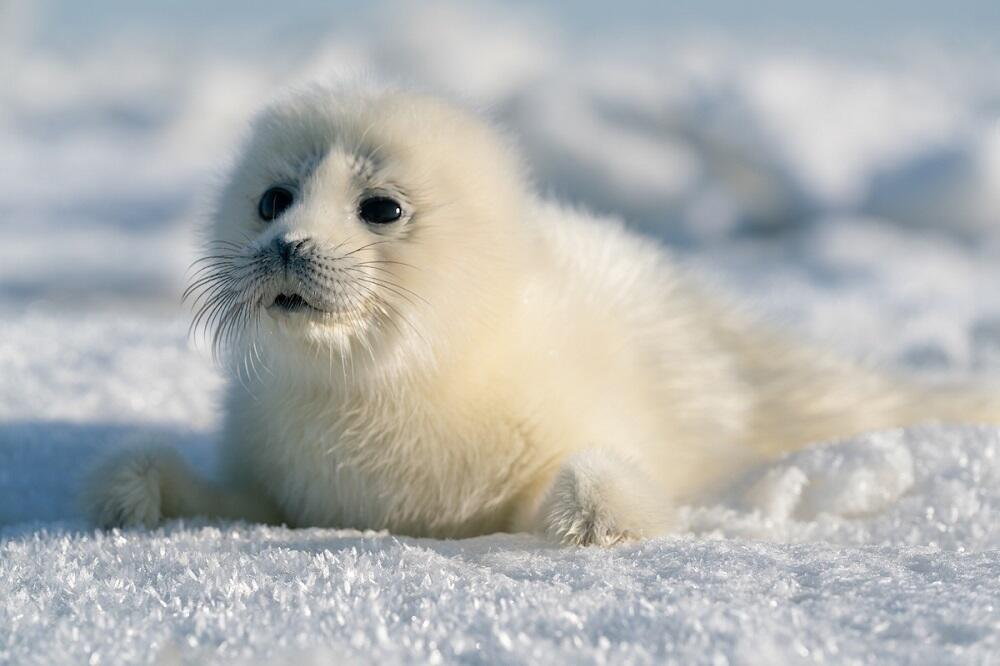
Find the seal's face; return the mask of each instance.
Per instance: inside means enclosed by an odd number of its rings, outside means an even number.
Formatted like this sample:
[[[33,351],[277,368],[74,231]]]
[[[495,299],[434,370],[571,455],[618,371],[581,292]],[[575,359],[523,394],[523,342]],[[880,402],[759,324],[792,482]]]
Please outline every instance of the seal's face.
[[[491,288],[490,264],[513,253],[511,226],[519,223],[520,181],[509,153],[491,130],[475,118],[433,100],[405,94],[339,95],[324,92],[299,95],[273,108],[256,121],[251,139],[220,198],[208,250],[188,291],[197,301],[196,326],[204,324],[212,331],[217,351],[236,351],[243,361],[262,347],[277,352],[306,349],[346,357],[357,351],[374,362],[394,345],[419,346],[442,330],[463,328],[450,314],[476,297],[476,290]]]
[[[314,343],[333,343],[344,348],[353,340],[368,342],[371,331],[406,318],[399,302],[415,299],[401,274],[408,264],[402,256],[416,209],[402,178],[396,177],[364,147],[341,145],[331,140],[329,145],[281,153],[282,146],[268,147],[253,165],[252,184],[239,181],[240,193],[223,202],[225,219],[203,283],[217,288],[218,301],[207,300],[198,315],[206,319],[216,314],[217,343],[229,343],[252,327]]]

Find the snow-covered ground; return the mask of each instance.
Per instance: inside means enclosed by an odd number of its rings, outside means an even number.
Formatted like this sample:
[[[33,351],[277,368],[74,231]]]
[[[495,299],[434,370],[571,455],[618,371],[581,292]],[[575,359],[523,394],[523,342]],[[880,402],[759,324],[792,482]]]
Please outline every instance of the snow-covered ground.
[[[172,12],[106,1],[0,4],[0,663],[544,662],[575,663],[991,663],[1000,653],[1000,428],[932,425],[823,444],[751,471],[720,495],[682,509],[682,529],[674,537],[607,550],[558,549],[531,537],[502,535],[449,543],[333,530],[292,530],[200,522],[176,523],[155,531],[96,533],[83,523],[73,500],[83,471],[102,453],[151,441],[172,442],[198,466],[210,471],[220,378],[206,353],[187,339],[187,316],[177,302],[205,194],[250,112],[279,87],[318,76],[367,71],[461,94],[518,133],[543,190],[619,216],[674,247],[684,263],[722,293],[803,336],[925,379],[989,382],[1000,374],[1000,54],[994,42],[1000,17],[992,3],[960,2],[951,14],[928,10],[927,29],[881,14],[871,19],[897,29],[864,36],[839,14],[812,21],[837,26],[831,35],[791,11],[777,28],[705,30],[681,15],[619,16],[606,24],[593,7],[569,19],[548,7],[425,4],[363,10],[342,3],[294,2],[281,12],[265,3],[174,4]],[[714,2],[717,18],[740,12],[739,3]]]

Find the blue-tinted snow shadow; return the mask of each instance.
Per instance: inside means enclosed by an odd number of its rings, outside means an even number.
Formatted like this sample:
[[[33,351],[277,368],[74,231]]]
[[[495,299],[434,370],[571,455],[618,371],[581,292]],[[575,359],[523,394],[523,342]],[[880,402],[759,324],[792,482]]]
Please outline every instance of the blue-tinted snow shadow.
[[[96,423],[77,423],[65,421],[15,421],[0,425],[0,528],[21,524],[43,527],[47,523],[78,521],[82,518],[78,504],[79,491],[86,473],[105,455],[120,448],[165,445],[176,447],[199,468],[206,468],[210,459],[210,434],[161,426]]]
[[[6,538],[24,538],[39,533],[92,532],[80,510],[79,495],[86,474],[104,457],[119,449],[164,446],[175,447],[202,472],[211,472],[213,459],[213,434],[163,426],[104,423],[77,423],[66,421],[15,421],[0,425],[0,533]],[[428,549],[446,557],[475,559],[498,549],[520,551],[554,548],[554,544],[526,535],[492,535],[470,539],[452,540],[421,539],[375,532],[322,528],[293,529],[269,527],[197,518],[169,522],[153,531],[140,528],[127,531],[151,536],[181,532],[218,531],[221,539],[233,530],[250,533],[253,538],[240,540],[240,548],[249,552],[280,548],[313,552],[348,550],[378,553],[393,544],[403,548]]]

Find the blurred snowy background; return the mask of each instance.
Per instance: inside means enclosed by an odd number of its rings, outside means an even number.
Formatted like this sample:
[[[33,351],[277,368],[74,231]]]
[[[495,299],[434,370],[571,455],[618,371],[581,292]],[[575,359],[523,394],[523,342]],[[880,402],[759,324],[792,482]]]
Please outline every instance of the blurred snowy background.
[[[839,349],[926,377],[994,379],[1000,371],[1000,4],[992,0],[798,3],[771,1],[400,3],[235,0],[138,3],[125,0],[0,0],[0,600],[0,661],[112,661],[168,653],[224,660],[289,648],[386,659],[564,659],[768,663],[815,660],[984,663],[1000,646],[995,596],[1000,593],[1000,435],[991,430],[921,430],[858,440],[780,462],[756,480],[752,497],[689,509],[685,536],[609,554],[555,553],[525,539],[486,539],[455,545],[345,534],[199,526],[108,537],[83,532],[72,499],[81,470],[95,453],[156,437],[171,439],[207,468],[220,378],[206,355],[185,338],[187,316],[179,300],[206,198],[252,113],[285,85],[364,74],[452,93],[483,109],[518,135],[542,191],[614,215],[670,245],[692,270],[780,325]],[[314,595],[289,596],[302,575],[313,577]],[[737,537],[733,542],[705,542],[705,535]]]
[[[792,3],[680,2],[560,3],[556,2],[438,3],[288,2],[134,3],[123,0],[5,0],[0,5],[0,286],[3,304],[92,308],[157,303],[174,308],[194,248],[193,234],[205,198],[252,113],[282,87],[311,80],[368,74],[456,94],[487,111],[518,134],[543,191],[628,220],[692,256],[780,317],[822,337],[836,327],[852,338],[844,347],[937,367],[982,365],[971,346],[918,317],[910,320],[913,300],[935,299],[981,335],[992,336],[1000,317],[971,321],[969,297],[989,298],[1000,223],[1000,5],[989,0],[933,3],[849,1],[801,7]],[[883,346],[875,321],[891,323],[907,339]],[[875,307],[852,286],[889,292]],[[835,285],[844,268],[856,285]],[[809,315],[791,303],[811,302]]]

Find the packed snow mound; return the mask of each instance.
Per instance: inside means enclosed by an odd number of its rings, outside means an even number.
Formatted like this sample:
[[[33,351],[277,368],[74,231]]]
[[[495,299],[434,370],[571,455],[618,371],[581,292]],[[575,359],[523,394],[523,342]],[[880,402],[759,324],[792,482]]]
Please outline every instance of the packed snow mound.
[[[993,490],[1000,487],[1000,429],[992,427],[932,425],[872,433],[838,442],[818,445],[785,456],[752,472],[725,489],[718,501],[683,509],[685,530],[700,534],[791,542],[819,541],[843,544],[932,546],[952,550],[986,550],[1000,548],[1000,493]]]

